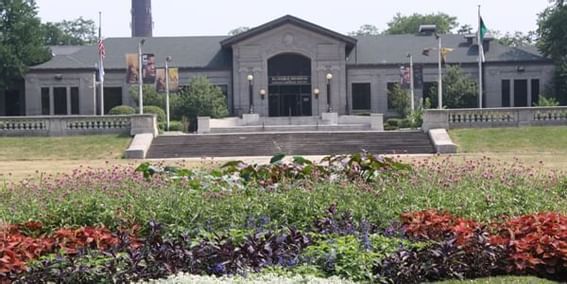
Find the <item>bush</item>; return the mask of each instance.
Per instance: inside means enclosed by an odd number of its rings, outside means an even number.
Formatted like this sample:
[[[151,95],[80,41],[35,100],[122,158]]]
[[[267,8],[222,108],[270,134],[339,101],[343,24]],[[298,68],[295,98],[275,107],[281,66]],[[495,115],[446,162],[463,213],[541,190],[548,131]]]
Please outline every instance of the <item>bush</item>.
[[[534,106],[541,107],[552,107],[559,106],[559,103],[556,98],[552,97],[550,97],[540,96],[538,102],[535,103]]]
[[[401,116],[405,118],[411,111],[411,99],[408,90],[401,88],[399,84],[395,84],[393,88],[388,92],[388,96],[393,109],[397,111]]]
[[[125,105],[120,105],[122,106],[117,106],[111,109],[109,112],[110,115],[132,115],[136,113],[136,111],[133,107]]]
[[[221,89],[211,84],[206,77],[196,77],[191,81],[190,85],[179,93],[179,96],[176,100],[175,117],[181,117],[186,116],[192,121],[196,121],[197,116],[209,116],[213,118],[220,118],[225,117],[229,114],[225,99],[226,99],[221,90]]]
[[[157,106],[161,108],[161,109],[165,109],[165,95],[157,93],[155,87],[151,85],[143,85],[143,100],[144,106]],[[139,106],[138,86],[131,86],[129,90],[130,96],[137,106]]]
[[[144,106],[144,114],[156,114],[158,123],[162,123],[165,122],[166,118],[166,114],[165,114],[164,110],[157,106]]]

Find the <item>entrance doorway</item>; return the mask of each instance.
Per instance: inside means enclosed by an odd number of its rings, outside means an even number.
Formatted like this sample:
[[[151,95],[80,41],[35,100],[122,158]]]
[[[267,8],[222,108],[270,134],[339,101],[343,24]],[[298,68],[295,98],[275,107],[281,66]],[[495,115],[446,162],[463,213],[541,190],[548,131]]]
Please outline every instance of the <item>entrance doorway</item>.
[[[275,117],[280,116],[312,116],[311,81],[311,59],[302,55],[291,53],[285,53],[273,57],[268,60],[269,96],[268,95],[269,111],[269,116]]]

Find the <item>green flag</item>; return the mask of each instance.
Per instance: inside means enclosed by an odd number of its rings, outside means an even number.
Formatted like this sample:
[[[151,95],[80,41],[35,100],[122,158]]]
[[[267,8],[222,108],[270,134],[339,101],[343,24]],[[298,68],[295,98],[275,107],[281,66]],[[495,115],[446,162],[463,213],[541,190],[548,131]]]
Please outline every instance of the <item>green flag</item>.
[[[481,16],[480,21],[480,29],[479,27],[480,38],[481,42],[484,41],[485,36],[488,31],[488,30]]]

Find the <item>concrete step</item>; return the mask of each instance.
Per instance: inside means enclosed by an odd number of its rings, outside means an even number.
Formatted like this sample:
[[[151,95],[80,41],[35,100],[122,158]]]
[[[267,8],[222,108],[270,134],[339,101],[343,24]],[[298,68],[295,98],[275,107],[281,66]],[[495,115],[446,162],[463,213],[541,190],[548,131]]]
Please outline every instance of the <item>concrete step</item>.
[[[305,132],[283,133],[251,133],[229,134],[188,135],[176,136],[160,136],[155,138],[148,152],[147,158],[153,159],[168,158],[213,157],[248,156],[270,156],[277,153],[284,153],[288,155],[318,155],[349,154],[359,152],[364,150],[375,154],[422,154],[433,153],[434,149],[427,134],[418,131],[402,132],[386,132],[352,131],[350,132]]]

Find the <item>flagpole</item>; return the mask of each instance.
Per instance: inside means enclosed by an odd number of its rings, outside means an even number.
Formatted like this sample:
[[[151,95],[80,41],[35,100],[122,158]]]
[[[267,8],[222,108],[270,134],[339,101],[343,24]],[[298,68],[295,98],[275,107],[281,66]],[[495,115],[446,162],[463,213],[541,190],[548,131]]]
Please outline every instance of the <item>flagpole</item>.
[[[443,94],[442,75],[442,40],[440,35],[436,34],[438,41],[438,109],[442,109],[443,107],[442,94]]]
[[[103,76],[105,76],[100,72],[103,72],[103,56],[102,51],[101,53],[99,49],[99,67],[100,97],[100,102],[101,116],[104,116],[104,80]],[[102,12],[99,11],[99,43],[97,44],[101,44],[102,38]]]
[[[411,108],[412,114],[415,110],[415,101],[414,82],[414,77],[413,60],[413,56],[412,54],[408,54],[410,62],[410,88],[411,104]]]
[[[481,32],[482,26],[481,19],[481,15],[480,11],[481,5],[478,5],[478,35],[477,33],[478,40],[477,38],[479,50],[478,60],[479,82],[478,86],[479,86],[478,92],[479,100],[479,109],[483,109],[483,61],[483,52],[484,54],[483,45],[483,40],[481,37]]]

